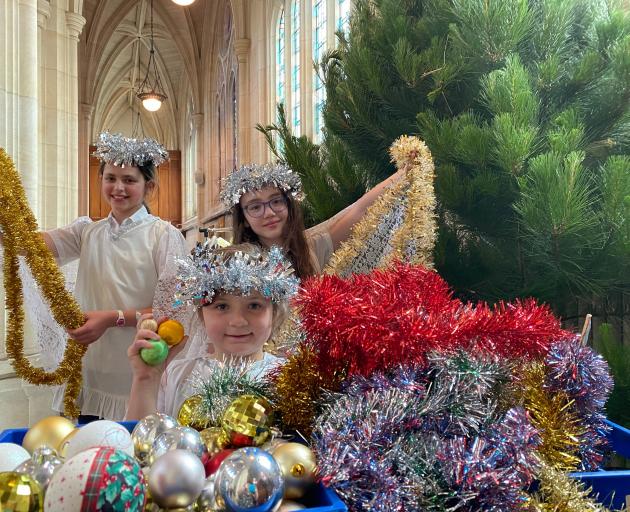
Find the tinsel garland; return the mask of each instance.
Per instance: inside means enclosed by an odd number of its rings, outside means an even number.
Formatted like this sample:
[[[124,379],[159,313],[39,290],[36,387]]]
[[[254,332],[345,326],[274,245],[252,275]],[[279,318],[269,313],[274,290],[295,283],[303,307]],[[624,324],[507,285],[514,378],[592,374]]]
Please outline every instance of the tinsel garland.
[[[21,279],[19,275],[18,254],[24,253],[28,266],[49,304],[55,320],[65,328],[74,329],[80,327],[85,321],[84,316],[75,300],[65,287],[64,278],[38,230],[36,220],[30,209],[20,178],[14,165],[7,153],[0,147],[0,223],[3,233],[5,257],[4,262],[4,282],[9,319],[6,340],[6,348],[10,361],[18,376],[35,385],[58,385],[66,383],[64,398],[65,413],[72,418],[78,417],[79,411],[75,402],[81,388],[82,372],[82,358],[88,348],[69,339],[63,358],[55,371],[47,372],[43,369],[34,367],[24,355],[24,333],[23,329],[24,317]]]
[[[393,259],[431,267],[433,263],[433,252],[436,235],[434,179],[434,167],[432,157],[425,143],[416,137],[402,136],[393,143],[390,149],[392,157],[398,168],[406,171],[407,180],[394,185],[381,194],[364,216],[353,228],[351,235],[334,254],[325,270],[327,274],[348,275],[354,272],[366,272],[389,265]]]

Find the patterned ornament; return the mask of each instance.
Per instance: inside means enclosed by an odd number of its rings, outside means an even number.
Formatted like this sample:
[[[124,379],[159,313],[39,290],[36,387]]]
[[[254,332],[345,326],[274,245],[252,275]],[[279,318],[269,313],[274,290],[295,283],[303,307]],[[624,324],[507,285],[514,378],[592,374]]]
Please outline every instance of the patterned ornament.
[[[67,436],[76,428],[73,422],[61,416],[50,416],[40,420],[29,428],[23,440],[22,446],[32,453],[38,448],[43,446],[47,446],[59,452],[62,443]]]
[[[40,485],[31,476],[14,472],[2,472],[0,475],[0,511],[7,512],[39,512],[44,510],[44,492]]]
[[[242,395],[234,400],[226,410],[221,421],[221,425],[231,444],[235,446],[260,446],[271,436],[271,427],[273,423],[273,412],[271,404],[264,398],[252,395]]]
[[[140,466],[135,460],[124,452],[110,447],[96,447],[79,453],[70,459],[56,471],[47,489],[45,507],[47,512],[93,512],[105,510],[112,512],[126,512],[130,510],[142,510],[145,502],[146,485]]]
[[[298,499],[304,496],[309,489],[315,483],[316,461],[315,456],[310,448],[299,443],[291,442],[282,444],[276,447],[271,453],[281,470],[285,486],[284,497],[288,499]]]
[[[158,413],[147,416],[138,422],[131,435],[134,445],[134,450],[135,456],[143,467],[148,464],[148,459],[153,443],[158,435],[178,425],[177,421],[169,415]]]
[[[199,458],[190,452],[185,450],[176,449],[165,454],[154,462],[150,470],[148,480],[150,492],[153,502],[162,508],[184,508],[193,504],[200,494],[204,486],[205,480],[205,474],[203,466]]]
[[[216,474],[215,481],[215,494],[217,502],[224,505],[226,510],[233,512],[255,511],[260,512],[271,512],[276,508],[282,499],[284,488],[281,471],[278,465],[272,456],[263,450],[252,447],[238,449],[224,461]]]
[[[41,487],[45,491],[55,472],[63,465],[63,461],[58,457],[55,451],[48,447],[41,447],[34,452],[31,458],[19,465],[15,470],[15,472],[31,476]]]
[[[189,427],[177,426],[157,436],[153,443],[149,457],[149,464],[152,465],[159,458],[169,451],[178,450],[186,450],[194,454],[201,460],[207,452],[199,432]]]
[[[203,418],[202,407],[203,397],[199,394],[195,394],[185,400],[180,407],[177,417],[178,422],[183,426],[190,427],[200,431],[202,431],[209,426],[209,420]]]
[[[111,447],[123,451],[132,457],[134,454],[134,448],[131,436],[127,429],[118,423],[108,420],[99,420],[90,423],[79,428],[76,433],[71,438],[65,448],[65,457],[70,458],[82,451],[95,447]]]

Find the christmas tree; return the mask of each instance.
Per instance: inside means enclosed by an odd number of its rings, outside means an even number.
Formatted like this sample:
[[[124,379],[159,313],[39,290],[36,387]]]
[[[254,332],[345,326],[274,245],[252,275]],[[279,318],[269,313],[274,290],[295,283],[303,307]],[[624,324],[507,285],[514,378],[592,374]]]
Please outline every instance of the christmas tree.
[[[630,287],[630,17],[627,7],[599,0],[357,0],[348,35],[338,34],[339,46],[318,65],[327,90],[324,142],[318,146],[303,137],[293,138],[282,115],[276,125],[261,127],[274,151],[304,176],[310,220],[321,221],[351,202],[367,188],[393,172],[387,149],[400,134],[417,134],[427,142],[436,162],[436,191],[439,203],[439,237],[435,252],[436,269],[462,297],[491,299],[533,295],[552,304],[561,314],[571,299],[601,297],[613,292],[629,293]]]

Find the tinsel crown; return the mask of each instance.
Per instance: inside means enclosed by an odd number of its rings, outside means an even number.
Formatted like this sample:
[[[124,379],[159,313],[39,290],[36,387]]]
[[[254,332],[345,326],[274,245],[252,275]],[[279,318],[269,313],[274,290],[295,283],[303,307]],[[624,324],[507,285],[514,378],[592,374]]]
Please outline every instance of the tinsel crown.
[[[224,253],[217,251],[220,247],[218,239],[214,237],[205,242],[197,244],[187,259],[180,259],[176,297],[176,305],[189,304],[201,307],[210,303],[217,292],[224,292],[230,294],[249,295],[253,292],[258,292],[264,297],[276,302],[287,301],[297,293],[299,280],[294,274],[294,269],[279,247],[273,245],[267,252],[255,247],[252,253],[238,251],[231,253]]]
[[[243,194],[252,191],[256,191],[268,186],[277,187],[287,194],[289,194],[296,200],[300,201],[303,199],[302,184],[299,175],[285,164],[281,163],[274,164],[246,164],[235,170],[222,181],[222,190],[220,194],[221,200],[228,208],[238,204]]]
[[[112,134],[108,132],[104,132],[99,135],[96,150],[93,155],[103,162],[112,164],[116,166],[132,166],[145,165],[151,161],[156,167],[168,159],[168,152],[162,145],[152,138],[138,139],[125,137],[121,134]]]

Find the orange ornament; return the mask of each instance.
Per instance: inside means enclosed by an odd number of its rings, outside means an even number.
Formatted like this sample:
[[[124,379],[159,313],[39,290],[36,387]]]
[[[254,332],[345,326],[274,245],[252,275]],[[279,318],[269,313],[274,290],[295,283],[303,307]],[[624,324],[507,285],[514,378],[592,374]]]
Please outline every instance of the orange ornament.
[[[179,322],[172,319],[170,319],[163,322],[158,328],[157,333],[160,337],[163,340],[170,346],[176,345],[182,341],[185,333],[183,325]]]

